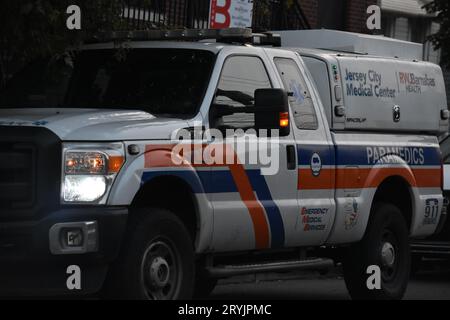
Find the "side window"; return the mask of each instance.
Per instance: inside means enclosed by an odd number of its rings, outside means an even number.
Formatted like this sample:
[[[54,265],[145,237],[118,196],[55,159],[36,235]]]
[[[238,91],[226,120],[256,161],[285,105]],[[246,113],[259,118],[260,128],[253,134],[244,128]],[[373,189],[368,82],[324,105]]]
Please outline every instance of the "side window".
[[[255,124],[252,110],[254,106],[254,94],[256,89],[267,88],[272,88],[271,83],[267,72],[261,59],[257,57],[247,56],[232,56],[225,61],[217,89],[212,108],[211,123],[212,127],[223,129],[235,129],[239,128],[246,129],[253,128]],[[248,111],[244,109],[248,108]]]
[[[450,164],[450,137],[447,137],[441,142],[440,147],[444,164]]]
[[[297,64],[294,60],[286,58],[275,58],[274,62],[282,79],[285,88],[289,93],[289,103],[294,114],[294,118],[296,125],[299,129],[310,130],[314,130],[318,128],[318,122],[314,107],[312,98],[305,81],[299,69]]]
[[[316,58],[306,57],[308,56],[301,56],[304,62],[310,72],[312,76],[324,107],[328,122],[330,125],[332,122],[332,112],[331,114],[332,106],[332,100],[330,82],[329,74],[327,64],[323,61]]]

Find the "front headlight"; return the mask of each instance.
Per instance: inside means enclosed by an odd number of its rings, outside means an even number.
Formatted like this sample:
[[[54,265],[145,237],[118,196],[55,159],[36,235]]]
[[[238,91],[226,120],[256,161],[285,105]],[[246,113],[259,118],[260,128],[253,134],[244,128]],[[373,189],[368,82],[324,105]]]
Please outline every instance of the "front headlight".
[[[125,161],[125,155],[123,143],[87,144],[70,144],[65,144],[63,150],[63,176],[61,198],[62,203],[69,204],[105,204],[112,185],[118,173],[122,167]]]

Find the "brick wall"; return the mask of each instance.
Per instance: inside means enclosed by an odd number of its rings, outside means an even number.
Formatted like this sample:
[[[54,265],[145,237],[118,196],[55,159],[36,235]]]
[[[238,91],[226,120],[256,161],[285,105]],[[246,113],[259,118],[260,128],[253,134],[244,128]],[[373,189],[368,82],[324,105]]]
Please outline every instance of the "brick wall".
[[[318,28],[318,1],[316,0],[299,0],[300,5],[312,29],[314,29]]]
[[[367,29],[366,23],[368,16],[366,10],[371,5],[377,4],[377,0],[347,0],[347,4],[346,11],[347,9],[346,24],[346,31],[362,33],[373,33]]]

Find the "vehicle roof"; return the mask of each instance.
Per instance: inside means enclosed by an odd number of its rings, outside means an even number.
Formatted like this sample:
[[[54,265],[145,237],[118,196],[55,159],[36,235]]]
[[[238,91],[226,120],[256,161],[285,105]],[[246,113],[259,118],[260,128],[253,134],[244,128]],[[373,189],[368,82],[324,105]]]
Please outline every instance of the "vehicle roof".
[[[372,55],[363,53],[351,52],[340,51],[324,49],[304,48],[294,48],[296,47],[286,48],[286,47],[282,49],[284,49],[297,52],[301,55],[309,56],[313,56],[320,57],[326,59],[332,57],[346,57],[365,58],[369,58],[384,59],[404,61],[414,62],[418,62],[426,64],[434,64],[427,61],[421,61],[396,57],[383,56],[377,55]]]
[[[220,43],[216,42],[206,41],[199,41],[195,42],[193,41],[124,41],[126,42],[118,43],[111,42],[105,43],[96,43],[83,45],[81,48],[83,50],[98,50],[120,48],[120,47],[137,49],[142,48],[165,48],[202,50],[210,51],[214,53],[217,53],[226,46],[233,46],[233,44]]]
[[[195,41],[174,41],[170,40],[156,41],[127,41],[119,43],[110,42],[106,43],[98,43],[86,44],[81,47],[81,50],[99,50],[121,48],[119,47],[136,49],[145,48],[154,48],[177,49],[181,49],[204,50],[212,52],[216,54],[220,52],[223,48],[232,47],[242,48],[243,46],[256,49],[275,50],[282,50],[286,48],[276,47],[268,45],[256,45],[248,43],[231,43],[217,42],[209,40]]]
[[[165,40],[163,41],[126,41],[118,44],[113,42],[103,43],[95,43],[83,45],[80,49],[85,50],[97,50],[119,48],[121,47],[138,49],[141,48],[155,48],[204,50],[212,52],[216,54],[226,47],[242,47],[244,44],[226,43],[207,40],[197,41],[171,41]],[[380,56],[354,52],[348,52],[325,49],[308,48],[288,47],[256,46],[254,48],[263,48],[269,50],[284,50],[296,52],[301,55],[314,56],[324,59],[339,57],[371,58],[382,59],[392,59],[404,61],[411,61],[430,64],[430,62],[407,59],[395,57]],[[250,44],[245,44],[247,46],[253,46]]]

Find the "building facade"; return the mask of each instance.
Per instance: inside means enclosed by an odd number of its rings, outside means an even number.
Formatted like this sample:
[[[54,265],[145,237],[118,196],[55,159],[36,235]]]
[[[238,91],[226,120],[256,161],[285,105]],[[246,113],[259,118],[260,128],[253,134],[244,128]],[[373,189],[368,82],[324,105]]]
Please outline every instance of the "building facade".
[[[434,14],[430,14],[424,9],[424,5],[428,4],[432,0],[381,0],[382,18],[382,28],[385,36],[397,39],[424,44],[424,50],[423,55],[425,60],[436,63],[440,63],[440,52],[433,49],[432,43],[428,40],[428,36],[439,31],[439,23],[433,22]]]
[[[367,13],[368,6],[378,3],[378,0],[253,0],[254,10],[252,28],[257,31],[272,30],[323,28],[362,33],[369,33],[366,27]],[[139,29],[149,27],[159,27],[163,26],[170,27],[208,28],[208,21],[210,0],[153,0],[148,4],[144,5],[144,1],[125,0],[124,11],[123,15],[129,23],[129,28]]]
[[[378,4],[378,0],[298,0],[302,8],[311,28],[316,29],[324,28],[345,31],[361,33],[373,33],[366,26],[366,22],[368,17],[367,10],[369,6]]]

